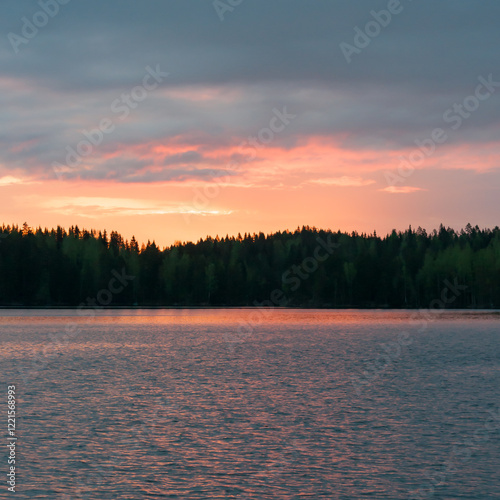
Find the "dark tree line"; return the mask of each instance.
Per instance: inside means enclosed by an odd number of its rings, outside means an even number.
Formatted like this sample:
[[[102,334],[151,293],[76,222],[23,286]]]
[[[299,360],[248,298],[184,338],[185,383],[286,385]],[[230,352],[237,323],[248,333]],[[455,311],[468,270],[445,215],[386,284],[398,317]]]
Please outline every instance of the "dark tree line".
[[[218,305],[237,306],[261,303],[311,307],[427,307],[442,295],[447,283],[461,290],[448,301],[449,307],[500,307],[500,228],[483,229],[469,225],[459,232],[443,226],[429,234],[422,229],[391,233],[385,236],[325,231],[310,227],[266,235],[262,233],[235,237],[207,238],[196,243],[179,243],[161,250],[153,241],[139,247],[137,240],[125,241],[120,234],[82,230],[77,227],[33,230],[26,223],[21,227],[4,225],[0,230],[0,306],[43,306],[112,305],[173,306]],[[129,277],[120,281],[109,281],[118,275]]]

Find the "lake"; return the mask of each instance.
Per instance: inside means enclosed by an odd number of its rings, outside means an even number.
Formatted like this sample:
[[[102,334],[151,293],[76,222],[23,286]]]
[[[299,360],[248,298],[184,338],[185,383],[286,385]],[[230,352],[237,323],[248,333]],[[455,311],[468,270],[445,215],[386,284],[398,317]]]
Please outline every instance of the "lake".
[[[16,385],[16,498],[59,499],[299,499],[310,498],[353,499],[500,499],[500,313],[493,311],[403,311],[204,309],[138,310],[0,310],[0,342],[1,376],[5,402],[9,385]],[[7,450],[0,467],[4,479],[7,473]],[[9,494],[4,480],[0,496]]]

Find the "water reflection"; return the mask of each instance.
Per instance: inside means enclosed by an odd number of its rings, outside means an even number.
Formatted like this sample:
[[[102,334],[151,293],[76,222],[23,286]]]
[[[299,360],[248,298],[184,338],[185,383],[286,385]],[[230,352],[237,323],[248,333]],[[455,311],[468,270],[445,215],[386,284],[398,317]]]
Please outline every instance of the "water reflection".
[[[408,498],[410,491],[425,487],[447,459],[458,441],[474,435],[497,406],[500,371],[498,316],[496,312],[444,312],[423,329],[409,320],[414,312],[384,311],[274,310],[265,314],[244,342],[227,342],[252,311],[240,310],[139,310],[101,311],[91,321],[70,311],[2,311],[0,329],[2,373],[6,382],[19,384],[19,428],[22,474],[19,486],[21,498],[217,498]],[[468,460],[459,462],[460,469],[435,490],[435,498],[494,498],[499,486],[497,481],[499,433],[494,429],[487,440],[477,444]],[[406,328],[413,339],[392,363],[358,393],[352,386],[351,376],[363,374],[383,345],[391,345]],[[60,341],[67,324],[77,324],[76,334]],[[47,345],[56,346],[45,359]]]

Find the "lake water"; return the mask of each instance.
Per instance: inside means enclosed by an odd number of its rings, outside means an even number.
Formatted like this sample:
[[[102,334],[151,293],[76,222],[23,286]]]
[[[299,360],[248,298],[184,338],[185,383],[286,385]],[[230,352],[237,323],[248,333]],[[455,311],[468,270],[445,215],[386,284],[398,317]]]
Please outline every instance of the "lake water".
[[[500,314],[496,312],[271,310],[199,310],[137,310],[87,311],[84,317],[73,311],[0,311],[0,351],[2,390],[7,400],[7,385],[17,386],[17,498],[58,499],[274,499],[399,499],[422,498],[449,499],[500,499]],[[7,451],[0,462],[1,478],[7,477]],[[0,498],[8,498],[7,483],[2,479]],[[6,410],[2,420],[7,431]]]

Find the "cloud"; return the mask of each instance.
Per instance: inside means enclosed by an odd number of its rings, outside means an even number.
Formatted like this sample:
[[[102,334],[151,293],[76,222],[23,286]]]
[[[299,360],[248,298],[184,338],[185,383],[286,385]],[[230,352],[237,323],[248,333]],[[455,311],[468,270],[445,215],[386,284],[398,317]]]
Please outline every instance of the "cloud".
[[[425,191],[425,189],[417,187],[411,186],[389,186],[385,188],[380,190],[380,191],[384,191],[389,193],[400,194],[406,194],[415,192],[420,191]]]
[[[464,75],[481,73],[492,62],[500,37],[495,20],[499,18],[500,8],[496,2],[483,2],[480,7],[462,0],[403,2],[404,8],[351,64],[347,64],[339,47],[342,42],[354,43],[355,27],[363,28],[372,18],[371,11],[387,8],[387,1],[359,0],[355,2],[318,2],[313,8],[299,0],[256,0],[242,3],[221,23],[211,2],[199,1],[192,2],[151,0],[145,4],[130,0],[88,0],[61,6],[60,12],[16,55],[6,38],[3,45],[4,72],[55,85],[62,90],[132,87],[141,76],[142,65],[137,62],[159,62],[171,69],[179,85],[220,85],[224,83],[301,82],[309,87],[321,84],[350,86],[353,82],[369,86],[388,83],[442,89],[464,85]],[[40,7],[36,3],[11,2],[4,7],[0,27],[4,33],[21,33],[23,15],[30,19]],[[434,14],[431,19],[428,14],[431,4]],[[421,30],[425,24],[425,38]]]
[[[309,181],[310,183],[315,184],[331,186],[350,187],[358,187],[370,185],[375,183],[375,181],[368,179],[364,179],[360,177],[355,177],[344,176],[336,178],[332,178],[314,179]]]
[[[380,164],[377,154],[392,162],[392,154],[417,148],[416,141],[428,140],[436,126],[445,129],[451,158],[434,167],[446,168],[458,160],[457,149],[466,144],[480,151],[488,144],[491,158],[482,157],[478,171],[500,153],[499,90],[479,105],[456,131],[445,120],[445,113],[474,93],[480,75],[499,81],[496,48],[500,43],[496,20],[500,14],[500,4],[485,1],[479,7],[463,0],[403,2],[403,11],[348,64],[340,48],[340,43],[354,43],[355,27],[362,29],[372,18],[371,11],[387,8],[387,1],[316,2],[314,8],[300,0],[255,0],[239,4],[221,23],[211,2],[108,0],[88,0],[61,5],[58,14],[16,53],[5,35],[0,50],[1,77],[0,82],[0,175],[27,177],[39,180],[54,178],[53,162],[65,164],[69,148],[76,149],[88,132],[96,129],[104,118],[112,121],[114,127],[77,167],[68,169],[62,177],[75,182],[84,179],[105,182],[142,183],[210,180],[222,175],[251,176],[266,163],[269,182],[282,183],[286,174],[301,165],[304,182],[342,186],[365,185],[363,165],[356,163],[351,170],[346,167],[348,154],[366,152]],[[126,118],[112,110],[115,100],[130,99],[134,88],[142,82],[147,66],[158,66],[170,75],[143,100],[133,101]],[[30,20],[41,7],[35,2],[8,2],[2,11],[1,32],[21,34],[24,16]],[[273,135],[272,141],[238,152],[238,146],[253,140],[270,125],[274,110],[285,108],[298,117],[288,126]],[[330,169],[316,167],[312,145],[310,172],[306,171],[302,146],[320,139],[332,145]],[[227,165],[239,161],[238,173]],[[272,162],[281,170],[274,176]]]
[[[14,184],[23,184],[23,180],[9,175],[0,178],[0,186],[6,186]]]
[[[167,204],[154,202],[146,200],[105,197],[58,197],[41,203],[41,206],[47,210],[66,215],[72,215],[81,217],[96,218],[113,215],[127,216],[138,215],[157,215],[186,214],[207,216],[228,215],[232,213],[232,211],[214,209],[210,210],[196,209],[191,206],[176,204]]]

